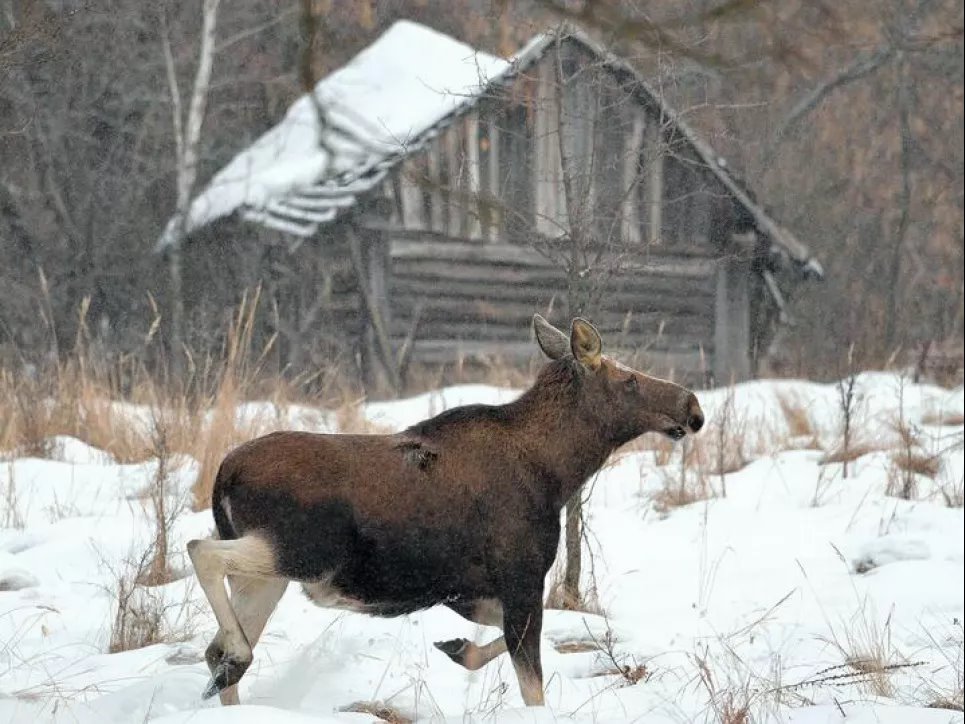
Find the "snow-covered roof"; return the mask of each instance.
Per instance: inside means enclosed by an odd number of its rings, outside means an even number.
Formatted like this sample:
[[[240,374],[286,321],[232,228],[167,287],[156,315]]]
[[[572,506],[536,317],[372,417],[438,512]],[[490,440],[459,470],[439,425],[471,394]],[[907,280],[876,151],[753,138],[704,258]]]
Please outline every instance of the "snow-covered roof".
[[[417,23],[399,20],[348,64],[320,81],[313,92],[326,114],[325,137],[320,139],[316,107],[308,93],[295,102],[284,119],[231,161],[192,202],[182,230],[186,233],[238,210],[247,219],[300,236],[314,235],[319,225],[333,220],[340,210],[354,205],[358,196],[374,188],[404,156],[418,150],[478,101],[538,63],[555,43],[566,39],[580,44],[614,74],[631,79],[630,86],[641,102],[658,108],[737,201],[749,211],[759,231],[767,235],[775,252],[792,260],[804,276],[823,277],[823,269],[807,247],[777,222],[754,200],[721,157],[709,147],[630,64],[612,54],[578,28],[568,26],[536,36],[508,61],[497,58]],[[172,217],[158,241],[159,250],[176,241],[179,230],[178,219]]]
[[[224,167],[192,202],[183,226],[184,234],[240,209],[245,218],[300,235],[312,235],[319,224],[332,220],[340,209],[353,205],[358,195],[374,187],[398,158],[405,154],[411,141],[472,98],[510,67],[507,61],[476,50],[456,40],[417,23],[399,20],[365,50],[317,84],[314,94],[326,115],[325,136],[321,139],[314,100],[307,93],[298,99],[280,121]],[[178,218],[169,221],[157,244],[160,249],[176,241],[180,231]]]

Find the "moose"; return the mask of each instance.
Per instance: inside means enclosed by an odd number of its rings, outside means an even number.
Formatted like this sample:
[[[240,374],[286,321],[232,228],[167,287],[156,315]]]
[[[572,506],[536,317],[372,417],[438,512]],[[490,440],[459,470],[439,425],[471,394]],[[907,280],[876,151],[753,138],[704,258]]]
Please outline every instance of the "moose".
[[[696,396],[685,388],[629,368],[602,354],[601,336],[586,319],[573,319],[569,336],[535,314],[533,323],[537,344],[548,359],[531,388],[509,404],[458,406],[396,434],[317,434],[289,431],[272,433],[238,446],[223,459],[213,488],[212,508],[217,537],[190,541],[186,549],[220,629],[204,654],[212,676],[203,696],[219,693],[222,704],[238,704],[237,684],[253,660],[253,648],[290,581],[297,581],[315,604],[381,616],[396,616],[443,604],[472,622],[502,627],[503,635],[483,646],[459,638],[434,644],[452,660],[472,671],[508,651],[526,705],[544,703],[540,648],[544,579],[557,554],[562,506],[600,469],[613,450],[647,432],[658,432],[676,441],[701,428],[705,420]]]

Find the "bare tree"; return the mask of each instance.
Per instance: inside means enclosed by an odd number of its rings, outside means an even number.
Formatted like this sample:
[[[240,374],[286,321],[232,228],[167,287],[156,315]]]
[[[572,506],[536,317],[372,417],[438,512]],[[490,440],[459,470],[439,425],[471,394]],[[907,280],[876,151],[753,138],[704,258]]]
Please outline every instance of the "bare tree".
[[[175,141],[177,190],[175,213],[172,225],[173,233],[166,251],[168,255],[170,288],[170,318],[171,344],[174,351],[172,360],[176,365],[183,340],[184,304],[182,286],[182,257],[180,247],[184,236],[191,199],[196,179],[202,128],[211,79],[216,42],[217,16],[220,0],[203,0],[201,34],[197,65],[187,110],[183,111],[181,94],[166,21],[162,12],[162,44],[171,100]]]

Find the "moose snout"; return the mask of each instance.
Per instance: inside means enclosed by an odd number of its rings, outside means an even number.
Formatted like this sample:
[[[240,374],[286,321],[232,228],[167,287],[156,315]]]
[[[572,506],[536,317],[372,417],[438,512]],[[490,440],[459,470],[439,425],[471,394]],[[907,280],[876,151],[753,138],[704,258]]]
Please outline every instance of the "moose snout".
[[[692,432],[697,433],[702,427],[705,420],[703,412],[695,395],[691,394],[689,397],[687,407],[687,425]]]

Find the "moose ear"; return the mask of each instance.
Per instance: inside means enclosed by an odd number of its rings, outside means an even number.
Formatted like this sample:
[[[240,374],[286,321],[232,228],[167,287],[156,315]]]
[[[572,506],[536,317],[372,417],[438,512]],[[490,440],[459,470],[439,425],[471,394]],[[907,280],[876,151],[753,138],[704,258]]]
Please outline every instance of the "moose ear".
[[[537,342],[545,355],[552,360],[556,360],[566,355],[570,349],[570,341],[564,333],[552,325],[539,314],[535,314],[533,318],[533,326]]]
[[[581,318],[575,318],[572,322],[570,340],[570,347],[575,358],[585,366],[594,370],[599,368],[601,364],[602,348],[602,341],[600,335],[590,322]]]

